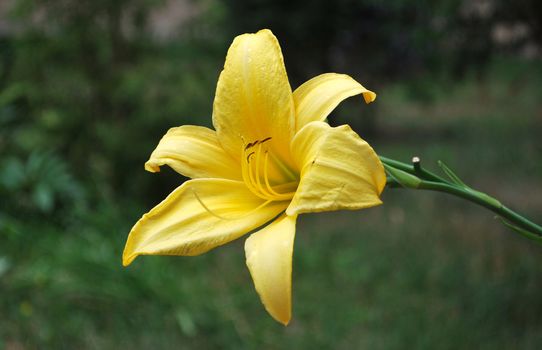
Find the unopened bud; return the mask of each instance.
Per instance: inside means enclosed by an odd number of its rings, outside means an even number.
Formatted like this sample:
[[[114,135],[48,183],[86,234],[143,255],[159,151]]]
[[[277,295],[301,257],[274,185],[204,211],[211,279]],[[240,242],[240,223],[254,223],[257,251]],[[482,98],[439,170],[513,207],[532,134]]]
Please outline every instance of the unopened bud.
[[[384,165],[387,172],[391,177],[404,187],[409,188],[418,188],[422,180],[416,176],[388,165]]]

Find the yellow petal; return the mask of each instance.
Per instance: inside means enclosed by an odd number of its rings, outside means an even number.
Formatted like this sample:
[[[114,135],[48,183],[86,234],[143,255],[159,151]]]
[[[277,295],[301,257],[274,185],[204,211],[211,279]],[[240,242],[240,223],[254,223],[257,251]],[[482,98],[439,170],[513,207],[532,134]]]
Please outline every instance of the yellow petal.
[[[273,219],[285,209],[287,202],[273,202],[262,207],[264,201],[255,196],[248,190],[243,182],[223,179],[194,179],[186,182],[175,190],[163,201],[140,219],[133,227],[128,238],[123,255],[123,265],[127,266],[139,255],[197,255],[235,239],[248,232],[257,228]]]
[[[300,130],[304,126],[310,122],[315,121],[324,121],[327,117],[337,106],[340,102],[349,97],[362,94],[366,103],[369,103],[375,100],[376,96],[374,92],[368,90],[348,75],[332,73],[328,73],[317,76],[306,82],[296,89],[293,94],[296,113],[296,130]]]
[[[330,211],[344,209],[359,209],[374,206],[382,203],[379,196],[385,186],[386,180],[384,169],[379,159],[371,147],[346,125],[333,128],[324,122],[311,122],[298,132],[292,141],[292,153],[301,173],[301,179],[297,190],[287,210],[288,215],[310,212]]]
[[[244,34],[235,38],[228,51],[224,68],[219,78],[214,102],[213,121],[220,142],[227,152],[237,158],[241,157],[240,151],[245,144],[271,137],[271,153],[277,156],[284,162],[288,162],[289,156],[288,145],[294,133],[294,107],[291,89],[286,72],[280,47],[276,37],[268,30],[262,30],[255,34]]]
[[[163,136],[155,150],[152,153],[149,160],[145,164],[145,169],[151,172],[159,172],[162,165],[168,165],[179,173],[187,177],[194,178],[216,178],[241,179],[241,165],[225,152],[218,141],[215,130],[198,126],[187,125],[179,127],[172,128]]]
[[[250,236],[245,243],[246,262],[258,293],[266,309],[273,318],[285,325],[289,323],[291,316],[291,294],[292,260],[295,230],[296,216],[289,216],[283,215],[266,227]]]

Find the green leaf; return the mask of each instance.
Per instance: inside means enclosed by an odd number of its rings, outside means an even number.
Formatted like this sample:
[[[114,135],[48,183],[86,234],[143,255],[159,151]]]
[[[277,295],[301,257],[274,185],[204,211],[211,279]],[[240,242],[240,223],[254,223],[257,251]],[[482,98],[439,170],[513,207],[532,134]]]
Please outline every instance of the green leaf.
[[[178,310],[176,314],[176,319],[179,326],[184,334],[190,337],[191,337],[197,334],[197,328],[195,323],[191,314],[185,310]]]
[[[521,228],[507,221],[503,218],[499,216],[495,217],[497,218],[506,226],[510,229],[531,240],[538,242],[542,244],[542,236],[536,234]]]
[[[11,103],[18,98],[26,94],[28,90],[27,86],[23,83],[15,83],[2,90],[0,93],[0,108]]]
[[[11,265],[11,264],[7,257],[4,257],[0,256],[0,277],[1,277],[10,269]]]
[[[33,193],[33,197],[34,203],[41,211],[45,212],[49,212],[53,209],[54,203],[54,194],[52,190],[46,185],[42,184],[38,184],[35,188]]]
[[[24,183],[25,179],[25,171],[23,163],[19,159],[15,158],[9,158],[3,162],[0,168],[0,185],[10,190],[14,190],[20,187]]]
[[[454,184],[467,188],[470,188],[443,162],[439,160],[437,163],[438,163],[438,165],[442,170],[450,179]]]

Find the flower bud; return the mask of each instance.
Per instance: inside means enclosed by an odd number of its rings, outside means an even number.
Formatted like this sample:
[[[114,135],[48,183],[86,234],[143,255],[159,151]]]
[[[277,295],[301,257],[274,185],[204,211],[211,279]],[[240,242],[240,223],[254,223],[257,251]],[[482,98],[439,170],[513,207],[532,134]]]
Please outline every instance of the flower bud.
[[[388,174],[402,186],[408,188],[418,188],[422,180],[416,176],[388,165],[384,164],[385,169]]]

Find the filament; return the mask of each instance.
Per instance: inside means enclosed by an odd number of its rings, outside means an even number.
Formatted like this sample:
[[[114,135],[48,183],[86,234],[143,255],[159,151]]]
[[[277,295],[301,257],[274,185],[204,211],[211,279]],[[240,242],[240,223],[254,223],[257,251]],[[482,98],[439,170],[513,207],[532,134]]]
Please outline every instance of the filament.
[[[242,151],[243,158],[242,163],[242,177],[248,189],[254,194],[260,198],[271,201],[290,200],[296,192],[281,193],[277,192],[270,183],[269,178],[269,151],[263,149],[264,143],[271,140],[271,136],[261,140],[257,140],[249,143],[243,146]],[[273,158],[281,170],[286,167],[277,159],[274,156]],[[291,184],[297,184],[297,180]],[[262,156],[262,152],[264,152],[264,156]]]
[[[257,211],[263,208],[272,202],[272,200],[268,200],[260,204],[260,205],[253,209],[248,212],[241,215],[237,216],[226,217],[218,214],[214,211],[209,208],[203,201],[195,190],[193,190],[193,192],[196,198],[199,203],[205,210],[205,211],[214,216],[222,220],[227,220],[229,221],[234,220],[238,220],[247,217],[251,215]]]

